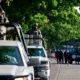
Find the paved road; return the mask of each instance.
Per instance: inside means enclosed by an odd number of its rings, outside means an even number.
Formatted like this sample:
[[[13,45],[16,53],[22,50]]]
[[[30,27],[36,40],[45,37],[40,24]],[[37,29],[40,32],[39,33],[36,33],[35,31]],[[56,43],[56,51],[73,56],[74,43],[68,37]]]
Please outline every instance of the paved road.
[[[51,62],[51,73],[50,80],[80,80],[80,65],[72,64],[73,65],[67,64],[56,64],[54,60],[52,61]]]
[[[50,80],[57,80],[58,73],[59,71],[60,65],[56,64],[56,60],[51,60],[51,69],[50,67],[51,71],[50,76]]]
[[[78,65],[75,64],[75,63],[71,65],[69,64],[58,64],[57,65],[56,60],[51,60],[51,71],[50,80],[80,80],[80,64]],[[40,79],[35,79],[38,80]]]

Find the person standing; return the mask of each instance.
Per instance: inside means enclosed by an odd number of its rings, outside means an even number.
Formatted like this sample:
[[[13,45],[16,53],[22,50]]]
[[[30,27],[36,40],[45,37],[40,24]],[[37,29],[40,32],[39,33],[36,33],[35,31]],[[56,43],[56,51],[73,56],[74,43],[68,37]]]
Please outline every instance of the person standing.
[[[41,32],[42,31],[38,30],[38,25],[39,27],[38,23],[34,23],[31,27],[32,28],[25,33],[25,34],[32,35],[38,35],[42,36]]]
[[[57,60],[57,65],[59,62],[59,51],[57,49],[55,53],[57,54],[55,55]]]
[[[59,62],[62,63],[63,63],[63,53],[61,49],[59,52]]]
[[[69,58],[67,50],[65,50],[64,55],[65,64],[68,63],[68,56]]]
[[[38,30],[38,25],[39,27],[38,23],[34,23],[31,27],[31,29],[26,32],[25,35],[27,35],[29,40],[29,44],[32,45],[42,45],[40,46],[44,45],[41,43],[43,43],[41,39],[42,39],[42,35],[40,30]]]

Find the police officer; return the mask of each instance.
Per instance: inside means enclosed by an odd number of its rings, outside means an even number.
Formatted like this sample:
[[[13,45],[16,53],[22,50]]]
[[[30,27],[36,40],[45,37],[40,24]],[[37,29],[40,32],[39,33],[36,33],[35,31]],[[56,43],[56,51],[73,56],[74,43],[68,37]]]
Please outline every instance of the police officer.
[[[29,35],[30,42],[31,46],[32,44],[35,45],[44,45],[42,41],[43,40],[39,40],[42,39],[42,35],[40,31],[38,29],[38,25],[39,27],[38,23],[34,23],[29,31],[26,32],[25,35]],[[32,39],[34,40],[31,40]]]
[[[57,64],[58,62],[59,64],[59,53],[58,48],[55,53],[56,53]]]
[[[38,29],[38,25],[39,27],[38,23],[34,23],[31,27],[31,29],[24,34],[27,34],[31,35],[32,34],[37,35],[41,35],[41,33]]]
[[[69,54],[68,54],[67,50],[65,50],[64,55],[65,64],[68,63]]]
[[[4,23],[9,22],[9,21],[6,15],[5,16],[5,11],[3,10],[1,6],[0,7],[0,23]]]
[[[59,62],[62,63],[63,63],[63,53],[61,49],[60,48],[59,55]]]

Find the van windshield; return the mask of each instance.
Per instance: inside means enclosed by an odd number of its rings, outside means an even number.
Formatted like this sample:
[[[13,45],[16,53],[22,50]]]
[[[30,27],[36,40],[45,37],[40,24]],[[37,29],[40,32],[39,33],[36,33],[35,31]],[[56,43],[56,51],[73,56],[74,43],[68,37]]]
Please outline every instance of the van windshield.
[[[45,54],[43,49],[42,48],[38,49],[40,48],[28,48],[28,53],[29,51],[30,56],[40,56],[45,57]]]
[[[6,65],[21,65],[19,66],[23,65],[23,63],[20,55],[19,50],[17,46],[1,46],[0,49],[0,65],[3,65],[1,64]]]

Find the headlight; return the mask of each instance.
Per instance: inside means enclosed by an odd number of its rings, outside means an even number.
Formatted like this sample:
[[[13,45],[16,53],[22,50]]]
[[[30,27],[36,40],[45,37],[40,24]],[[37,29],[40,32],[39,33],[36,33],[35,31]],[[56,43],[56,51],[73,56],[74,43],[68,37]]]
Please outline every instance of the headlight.
[[[23,77],[25,78],[17,78],[13,80],[28,80],[27,77]]]
[[[48,61],[41,61],[41,64],[48,64]]]

